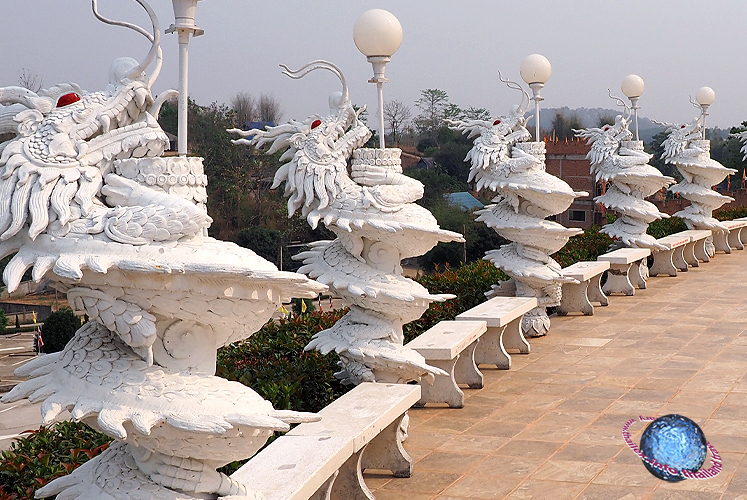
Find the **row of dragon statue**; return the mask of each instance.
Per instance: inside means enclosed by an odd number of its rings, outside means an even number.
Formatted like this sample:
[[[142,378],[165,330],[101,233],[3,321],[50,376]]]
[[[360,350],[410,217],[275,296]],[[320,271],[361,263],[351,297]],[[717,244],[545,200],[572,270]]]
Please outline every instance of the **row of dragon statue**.
[[[44,422],[49,423],[64,411],[117,440],[103,454],[36,492],[39,498],[57,494],[59,500],[130,498],[174,500],[225,496],[262,497],[216,470],[225,463],[252,456],[274,432],[287,430],[291,424],[319,419],[313,414],[276,410],[247,386],[215,377],[216,349],[251,336],[289,299],[331,293],[351,304],[346,315],[331,328],[317,333],[307,348],[340,356],[339,378],[349,383],[374,382],[405,383],[444,374],[403,343],[403,325],[420,317],[432,302],[448,301],[452,295],[434,294],[402,274],[401,259],[422,255],[440,242],[464,241],[462,235],[441,229],[431,213],[415,202],[423,196],[423,184],[402,174],[400,149],[363,148],[372,134],[352,105],[343,71],[322,59],[285,73],[293,79],[321,69],[335,74],[342,88],[329,96],[330,113],[259,130],[233,130],[237,144],[283,152],[273,187],[285,186],[289,217],[299,211],[313,228],[321,222],[336,235],[336,240],[316,242],[296,257],[303,263],[299,273],[284,272],[246,248],[207,237],[206,183],[201,157],[163,156],[169,140],[157,122],[161,105],[175,93],[151,94],[162,63],[158,20],[144,0],[136,0],[151,15],[152,31],[101,16],[93,0],[94,13],[101,21],[131,28],[149,39],[153,46],[143,62],[121,57],[111,64],[106,90],[88,93],[72,82],[35,92],[19,87],[0,87],[0,133],[12,137],[0,145],[0,257],[13,255],[2,277],[9,290],[15,290],[29,268],[34,280],[48,279],[67,296],[71,307],[90,318],[62,352],[38,357],[17,371],[28,378],[3,398],[6,403],[24,398],[40,403]],[[545,308],[559,304],[565,277],[551,256],[581,231],[547,219],[566,211],[575,198],[586,195],[545,171],[545,143],[532,141],[526,126],[529,96],[518,84],[501,79],[522,94],[521,103],[494,120],[449,121],[451,128],[476,138],[466,160],[472,162],[469,181],[496,194],[492,204],[477,212],[479,219],[511,242],[485,256],[510,277],[486,294],[538,297],[538,307],[525,317],[522,329],[526,337],[545,335],[551,325]],[[640,141],[632,141],[627,112],[609,126],[578,131],[589,142],[592,173],[610,188],[596,200],[620,215],[603,229],[621,246],[658,248],[646,231],[649,222],[666,216],[644,198],[675,182],[652,167]],[[687,124],[667,124],[666,161],[676,165],[684,180],[669,189],[692,201],[679,215],[692,227],[725,230],[711,212],[730,199],[710,189],[732,171],[711,160],[699,119]]]

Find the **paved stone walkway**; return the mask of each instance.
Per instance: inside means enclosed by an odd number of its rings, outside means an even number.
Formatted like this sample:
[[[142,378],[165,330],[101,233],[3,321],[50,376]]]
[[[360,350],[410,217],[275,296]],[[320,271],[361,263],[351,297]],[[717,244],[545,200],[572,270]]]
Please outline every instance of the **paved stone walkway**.
[[[729,255],[718,254],[714,260],[677,277],[652,277],[647,290],[638,290],[634,297],[612,296],[608,307],[596,307],[594,316],[552,317],[550,336],[532,340],[532,354],[513,356],[512,370],[483,369],[486,385],[482,390],[466,390],[466,406],[462,409],[430,407],[411,410],[411,430],[405,447],[416,461],[413,478],[393,479],[390,475],[366,473],[366,481],[379,500],[562,499],[700,499],[747,500],[747,293],[747,250]],[[723,459],[723,470],[716,478],[669,483],[653,478],[621,438],[623,423],[637,416],[657,416],[677,412],[696,421]],[[0,450],[10,442],[1,438],[39,423],[38,405],[0,405]],[[644,424],[636,425],[633,440],[638,443]]]
[[[676,277],[651,277],[648,289],[636,291],[635,297],[611,296],[609,307],[596,307],[594,316],[553,317],[549,336],[531,341],[531,355],[513,355],[513,367],[508,372],[484,368],[485,388],[467,391],[464,409],[428,408],[411,410],[411,429],[405,447],[416,461],[412,479],[394,479],[389,475],[366,474],[366,480],[379,500],[562,499],[702,499],[747,500],[747,271],[747,252],[734,251],[731,255],[718,254],[713,260]],[[622,440],[622,428],[627,420],[640,416],[658,416],[675,412],[695,420],[723,459],[723,472],[711,479],[667,483],[652,476]],[[645,425],[640,423],[630,428],[636,444]]]

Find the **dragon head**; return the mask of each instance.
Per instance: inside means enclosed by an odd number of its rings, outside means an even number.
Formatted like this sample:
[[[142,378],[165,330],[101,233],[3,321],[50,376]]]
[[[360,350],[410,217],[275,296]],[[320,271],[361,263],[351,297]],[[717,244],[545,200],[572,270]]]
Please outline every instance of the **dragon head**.
[[[666,131],[668,135],[666,140],[662,144],[664,148],[663,158],[668,162],[674,157],[686,149],[692,140],[697,140],[702,138],[701,131],[701,122],[699,118],[695,118],[689,123],[675,123],[677,124],[666,123],[662,124],[667,127]]]
[[[150,89],[160,69],[161,57],[157,21],[154,14],[147,8],[153,22],[153,36],[141,28],[133,27],[152,42],[151,51],[141,64],[131,58],[119,58],[110,65],[108,86],[105,91],[87,93],[74,83],[61,84],[36,93],[17,87],[0,87],[0,133],[15,133],[15,137],[0,145],[0,240],[7,240],[19,232],[30,218],[29,234],[32,240],[52,224],[64,234],[68,223],[91,214],[96,206],[104,206],[99,198],[104,176],[116,159],[160,155],[168,144],[168,138],[156,121],[160,104],[174,93],[166,92],[155,101]],[[144,70],[156,58],[158,63],[149,79]],[[93,0],[94,14],[108,23],[132,26],[102,18],[96,10],[96,0]]]
[[[146,82],[141,78],[132,79],[125,77],[119,80],[111,80],[106,91],[87,93],[75,84],[62,84],[42,91],[37,95],[25,95],[21,99],[13,88],[0,89],[0,102],[7,104],[14,102],[32,106],[15,114],[13,119],[17,126],[17,137],[5,145],[0,163],[3,166],[21,161],[40,167],[68,168],[92,166],[102,166],[102,162],[119,158],[154,156],[161,154],[168,144],[168,139],[150,111],[154,101]],[[131,68],[138,63],[128,58],[115,60],[109,74],[115,78],[127,68]]]

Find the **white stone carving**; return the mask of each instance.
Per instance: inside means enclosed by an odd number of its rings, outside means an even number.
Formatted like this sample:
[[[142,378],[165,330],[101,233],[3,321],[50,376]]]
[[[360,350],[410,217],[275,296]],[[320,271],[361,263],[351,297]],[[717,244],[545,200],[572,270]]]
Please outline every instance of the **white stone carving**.
[[[423,195],[422,183],[401,174],[400,149],[361,149],[372,134],[359,119],[360,111],[355,111],[349,99],[345,78],[339,68],[327,61],[313,61],[294,72],[284,65],[286,75],[297,79],[319,68],[333,72],[341,81],[343,90],[329,96],[330,114],[325,117],[313,116],[302,122],[295,121],[265,130],[231,131],[244,137],[233,142],[260,148],[270,143],[269,153],[288,148],[281,158],[288,161],[276,172],[273,188],[285,183],[289,217],[299,210],[313,228],[321,221],[338,236],[334,241],[319,241],[296,257],[304,262],[300,271],[325,284],[350,304],[350,310],[334,327],[316,334],[306,350],[315,349],[325,354],[333,350],[340,355],[343,369],[336,375],[346,381],[405,382],[444,373],[437,368],[428,365],[423,357],[413,350],[403,347],[402,325],[419,318],[431,302],[448,300],[452,295],[431,295],[422,285],[402,276],[401,259],[421,255],[440,242],[464,241],[460,234],[440,229],[432,214],[414,202]],[[346,164],[352,154],[351,175]]]
[[[453,129],[477,138],[465,161],[471,161],[469,181],[474,181],[476,189],[489,188],[499,195],[492,200],[496,203],[478,211],[478,221],[484,222],[512,243],[486,253],[485,257],[510,276],[511,280],[494,285],[488,296],[505,296],[538,297],[538,306],[523,317],[522,330],[525,336],[533,337],[545,335],[551,326],[545,307],[560,305],[562,283],[577,283],[572,278],[563,277],[560,265],[549,256],[565,246],[570,237],[582,233],[582,229],[568,228],[545,218],[566,211],[575,198],[588,193],[573,191],[567,183],[545,171],[545,142],[526,142],[532,137],[526,128],[525,112],[529,99],[528,94],[515,83],[502,80],[523,93],[521,105],[512,106],[508,115],[500,117],[492,122],[479,120],[447,121]]]
[[[629,247],[665,250],[654,238],[646,233],[649,224],[656,220],[670,216],[659,211],[655,205],[644,199],[675,182],[673,178],[662,175],[659,170],[647,163],[653,157],[643,151],[643,141],[632,141],[633,134],[629,130],[628,116],[617,115],[614,125],[606,125],[600,128],[591,128],[575,131],[577,136],[588,140],[591,149],[587,156],[591,163],[591,172],[595,177],[596,182],[610,183],[604,194],[593,199],[597,203],[602,203],[606,208],[617,212],[618,218],[612,223],[604,226],[601,231],[618,241],[611,248]]]
[[[673,192],[690,201],[691,205],[673,215],[683,218],[689,229],[709,229],[716,233],[728,233],[728,228],[712,216],[712,211],[735,199],[716,192],[711,188],[737,170],[724,167],[710,157],[710,141],[702,139],[702,131],[701,119],[697,118],[686,124],[664,124],[667,128],[668,137],[663,143],[665,152],[663,156],[666,162],[674,164],[684,179],[668,189]],[[712,257],[715,252],[713,237],[709,237],[706,244],[707,254]]]
[[[71,307],[91,317],[62,352],[43,356],[21,367],[16,373],[30,377],[3,398],[4,403],[24,398],[40,403],[45,424],[64,411],[118,440],[104,453],[68,476],[54,480],[36,493],[41,497],[59,494],[62,499],[99,499],[126,498],[171,499],[212,498],[223,495],[251,495],[251,489],[215,471],[223,464],[253,455],[275,430],[289,430],[289,423],[316,420],[315,415],[277,410],[249,388],[214,376],[217,348],[248,337],[267,321],[282,301],[292,297],[314,297],[327,288],[299,274],[282,272],[249,250],[205,236],[211,220],[204,208],[206,179],[200,158],[160,157],[169,140],[155,121],[161,104],[171,91],[154,99],[150,90],[160,67],[159,27],[154,14],[143,0],[137,0],[152,17],[153,34],[127,23],[119,23],[147,35],[154,46],[143,64],[127,58],[113,62],[107,91],[89,93],[70,83],[35,93],[14,87],[0,88],[0,133],[15,132],[16,137],[0,146],[0,257],[16,252],[2,276],[10,291],[16,289],[26,269],[32,268],[34,280],[48,279],[68,296]],[[156,65],[150,78],[144,72],[155,58]]]

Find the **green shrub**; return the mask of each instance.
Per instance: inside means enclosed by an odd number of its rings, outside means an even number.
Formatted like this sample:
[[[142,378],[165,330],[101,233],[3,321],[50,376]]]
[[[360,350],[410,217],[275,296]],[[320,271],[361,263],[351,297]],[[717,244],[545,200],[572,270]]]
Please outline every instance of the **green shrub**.
[[[598,225],[586,230],[583,234],[571,237],[566,245],[552,256],[562,267],[566,267],[580,261],[595,261],[599,255],[606,253],[613,242],[612,238],[601,232]]]
[[[81,326],[81,319],[75,315],[71,309],[61,309],[51,314],[45,321],[42,328],[43,352],[48,353],[58,352],[64,349],[65,345],[71,340],[75,333]]]
[[[8,321],[8,319],[6,315],[2,309],[0,309],[0,334],[6,333],[5,332],[5,331]]]
[[[720,221],[731,220],[739,218],[747,217],[747,207],[739,207],[735,208],[727,208],[721,209],[714,211],[713,216]]]
[[[111,438],[96,431],[84,424],[71,421],[64,421],[48,427],[42,427],[34,431],[25,431],[29,434],[12,443],[8,450],[0,452],[0,499],[33,500],[35,491],[56,478],[67,474],[107,448]]]
[[[687,230],[688,229],[683,219],[672,216],[673,217],[656,220],[649,224],[648,233],[655,238],[661,238],[678,232]]]
[[[446,267],[441,271],[437,269],[436,272],[420,277],[416,280],[433,294],[454,294],[457,298],[440,303],[434,302],[419,319],[404,326],[405,342],[408,342],[439,322],[445,320],[452,320],[459,314],[486,300],[485,293],[490,290],[492,285],[500,281],[510,279],[505,274],[491,263],[485,260],[481,260],[456,268]]]
[[[264,398],[270,401],[276,409],[287,409],[316,412],[348,390],[334,378],[333,373],[339,370],[337,363],[339,359],[335,353],[324,356],[315,351],[307,352],[302,351],[314,334],[333,325],[343,315],[342,310],[327,312],[314,312],[268,323],[260,330],[247,340],[219,349],[216,374],[227,379],[238,381],[250,387]]]

